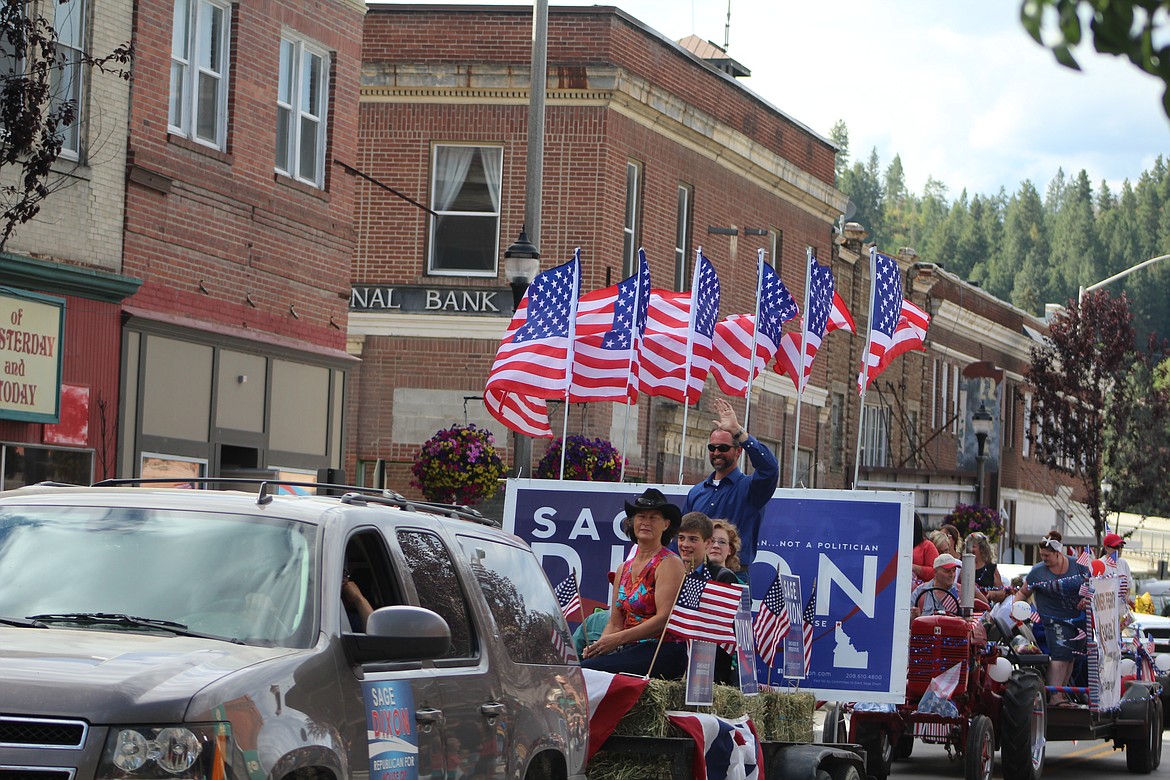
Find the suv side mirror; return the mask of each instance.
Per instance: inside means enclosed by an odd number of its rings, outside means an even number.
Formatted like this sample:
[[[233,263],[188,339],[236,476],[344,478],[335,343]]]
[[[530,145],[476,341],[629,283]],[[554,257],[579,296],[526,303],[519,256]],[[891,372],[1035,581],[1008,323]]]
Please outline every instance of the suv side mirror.
[[[418,661],[438,658],[447,653],[450,646],[450,630],[444,619],[434,612],[423,608],[411,606],[389,606],[375,610],[366,620],[366,634],[343,633],[343,642],[347,653],[354,662],[361,663],[383,661]]]

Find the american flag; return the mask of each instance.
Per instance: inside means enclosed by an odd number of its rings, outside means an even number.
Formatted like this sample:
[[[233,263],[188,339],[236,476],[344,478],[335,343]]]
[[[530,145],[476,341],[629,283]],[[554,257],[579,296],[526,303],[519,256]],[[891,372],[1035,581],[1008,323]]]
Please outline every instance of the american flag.
[[[762,255],[758,258],[758,312],[760,327],[755,329],[756,315],[733,315],[716,324],[713,340],[711,372],[722,390],[728,395],[746,397],[751,381],[772,362],[780,341],[782,324],[798,315],[797,304],[774,269],[764,261]],[[754,337],[755,343],[755,359],[751,359]]]
[[[766,593],[753,625],[753,629],[758,655],[769,667],[773,667],[779,646],[790,627],[790,620],[783,592],[781,577],[778,575]]]
[[[650,295],[650,271],[644,250],[639,250],[639,272],[618,284],[583,295],[578,305],[570,402],[607,401],[616,402],[637,401],[637,389],[633,371],[639,346],[646,324]]]
[[[502,424],[515,431],[528,436],[549,438],[553,436],[547,413],[547,406],[544,399],[534,398],[505,390],[497,389],[485,389],[484,402],[489,413]]]
[[[1076,560],[1077,563],[1087,568],[1090,566],[1091,560],[1091,554],[1087,545],[1082,550]]]
[[[802,638],[804,658],[804,671],[806,678],[810,670],[813,638],[813,622],[816,617],[816,592],[817,584],[814,579],[809,599],[805,607],[802,617]]]
[[[893,335],[890,347],[885,352],[874,375],[885,369],[896,357],[906,352],[914,350],[925,350],[925,339],[930,320],[929,315],[921,308],[909,301],[903,300],[901,304],[901,317]]]
[[[580,281],[579,248],[571,260],[537,275],[513,317],[509,329],[501,343],[486,384],[486,390],[506,390],[534,398],[563,398],[568,384],[572,359],[574,327]]]
[[[562,614],[567,619],[577,619],[581,618],[582,607],[578,582],[574,571],[570,571],[569,575],[555,587],[555,592]]]
[[[705,579],[701,573],[691,573],[685,578],[667,623],[667,629],[683,638],[719,643],[736,642],[734,622],[741,598],[742,586],[722,583]]]
[[[884,369],[883,358],[892,345],[895,331],[902,317],[903,287],[897,260],[871,249],[872,295],[872,306],[869,324],[869,339],[868,350],[863,360],[858,382],[859,393]]]
[[[798,390],[807,384],[813,362],[826,333],[841,329],[856,334],[856,327],[851,316],[839,295],[835,291],[831,267],[819,265],[814,258],[810,258],[808,279],[808,310],[800,331],[785,333],[781,339],[774,370],[791,378]],[[801,363],[800,356],[804,327],[808,328],[802,379],[797,366]]]
[[[672,293],[659,290],[651,292],[647,321],[639,362],[638,385],[640,391],[651,396],[662,396],[681,403],[692,404],[697,403],[711,364],[711,346],[720,303],[720,284],[713,266],[699,249],[691,292]]]

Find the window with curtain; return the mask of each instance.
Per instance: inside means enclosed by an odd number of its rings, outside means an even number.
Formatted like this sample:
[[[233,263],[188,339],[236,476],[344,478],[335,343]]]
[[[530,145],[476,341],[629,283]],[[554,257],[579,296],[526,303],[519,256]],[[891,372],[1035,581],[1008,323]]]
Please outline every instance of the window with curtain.
[[[869,467],[885,467],[890,465],[890,431],[891,411],[888,406],[866,404],[864,412],[862,439],[861,466]]]
[[[207,0],[174,0],[168,128],[170,132],[222,150],[226,148],[227,108],[227,79],[229,60],[230,7],[226,4]]]
[[[276,150],[276,171],[317,188],[324,188],[325,155],[327,126],[328,84],[330,59],[325,50],[287,31],[281,41],[277,104]]]
[[[439,275],[456,275],[493,277],[497,275],[502,177],[502,147],[463,145],[436,145],[433,150],[431,196],[430,243],[428,254],[428,273]]]

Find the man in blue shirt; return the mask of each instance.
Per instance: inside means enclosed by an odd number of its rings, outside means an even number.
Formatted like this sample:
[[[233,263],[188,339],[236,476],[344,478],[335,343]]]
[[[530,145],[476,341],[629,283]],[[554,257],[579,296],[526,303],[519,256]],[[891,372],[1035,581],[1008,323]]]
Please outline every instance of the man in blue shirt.
[[[742,568],[747,569],[755,555],[763,509],[777,487],[779,472],[778,460],[768,448],[746,432],[738,422],[734,409],[726,399],[718,398],[713,405],[719,416],[708,443],[709,460],[715,471],[690,490],[684,503],[683,512],[699,511],[714,519],[726,519],[736,526],[743,542],[739,556]],[[739,470],[737,464],[742,450],[746,452],[754,470],[750,477]]]

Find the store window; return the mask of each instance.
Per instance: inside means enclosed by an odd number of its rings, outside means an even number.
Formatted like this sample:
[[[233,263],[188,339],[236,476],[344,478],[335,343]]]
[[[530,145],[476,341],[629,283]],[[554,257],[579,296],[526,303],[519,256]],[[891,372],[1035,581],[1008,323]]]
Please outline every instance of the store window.
[[[78,485],[92,484],[94,472],[94,453],[90,450],[83,450],[32,446],[6,443],[0,446],[0,458],[3,462],[1,471],[0,490],[9,490],[48,481]]]
[[[866,404],[862,425],[862,442],[861,465],[867,467],[885,467],[889,465],[890,459],[890,431],[891,411],[888,406]]]
[[[440,144],[433,148],[431,195],[431,222],[428,272],[432,274],[493,277],[497,275],[502,177],[502,147]]]

